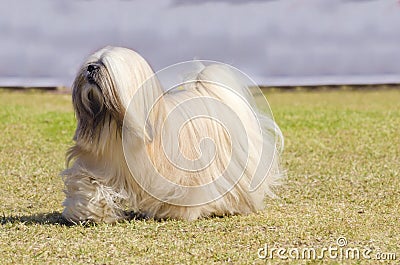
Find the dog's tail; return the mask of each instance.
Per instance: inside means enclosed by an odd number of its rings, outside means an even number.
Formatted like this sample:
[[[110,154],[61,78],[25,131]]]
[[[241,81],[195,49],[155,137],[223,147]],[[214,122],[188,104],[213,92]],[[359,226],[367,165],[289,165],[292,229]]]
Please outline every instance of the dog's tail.
[[[202,84],[202,86],[210,92],[216,95],[229,106],[240,107],[240,105],[229,104],[229,100],[232,100],[238,97],[232,97],[232,92],[241,98],[244,99],[262,124],[264,129],[270,131],[276,137],[275,140],[279,153],[283,151],[284,147],[284,137],[279,127],[274,119],[272,111],[268,102],[261,90],[251,78],[238,69],[228,65],[219,63],[206,66],[202,64],[202,70],[196,75],[195,79]]]
[[[211,95],[217,98],[224,104],[233,110],[240,120],[242,124],[236,124],[235,128],[242,126],[245,128],[247,137],[240,137],[240,141],[235,144],[248,147],[247,155],[252,156],[256,153],[257,161],[254,165],[254,160],[247,160],[247,167],[253,170],[251,183],[249,183],[250,191],[262,190],[274,197],[272,187],[279,185],[284,174],[280,166],[279,156],[283,150],[284,144],[284,138],[281,131],[274,118],[268,102],[259,87],[245,74],[239,70],[228,65],[218,63],[202,67],[202,68],[195,77],[196,84],[195,87],[201,95]],[[238,157],[244,158],[241,154]]]

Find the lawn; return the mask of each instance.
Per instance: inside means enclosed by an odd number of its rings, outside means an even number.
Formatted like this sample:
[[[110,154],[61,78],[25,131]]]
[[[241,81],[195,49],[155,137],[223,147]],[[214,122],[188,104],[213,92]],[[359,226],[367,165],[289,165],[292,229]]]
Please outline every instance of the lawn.
[[[272,261],[268,256],[264,261],[258,257],[259,248],[267,246],[269,251],[273,248],[282,248],[286,250],[297,249],[313,248],[318,252],[324,248],[336,247],[340,250],[353,249],[370,249],[370,258],[393,257],[394,252],[399,263],[400,255],[400,90],[366,91],[267,92],[267,96],[277,121],[283,132],[286,144],[282,160],[288,176],[285,184],[278,191],[279,199],[266,199],[267,208],[257,214],[207,219],[191,222],[177,221],[131,220],[112,225],[67,225],[61,217],[63,194],[63,183],[58,174],[64,167],[64,153],[72,143],[75,121],[69,95],[34,92],[14,92],[0,90],[0,255],[0,264],[198,264],[220,263],[251,264],[261,264]],[[369,263],[369,259],[361,257],[357,261],[330,257],[326,254],[322,260],[310,260],[316,263],[322,262]],[[347,245],[339,248],[336,240],[341,237],[346,237]],[[273,261],[282,262],[277,253],[273,253]],[[297,263],[307,262],[301,259]]]

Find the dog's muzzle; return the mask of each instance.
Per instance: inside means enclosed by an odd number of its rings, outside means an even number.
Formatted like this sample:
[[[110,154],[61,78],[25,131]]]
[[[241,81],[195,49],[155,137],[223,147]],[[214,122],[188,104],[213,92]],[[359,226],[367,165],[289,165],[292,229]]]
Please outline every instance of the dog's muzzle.
[[[100,68],[100,66],[96,64],[90,64],[89,66],[88,64],[87,71],[87,78],[89,83],[92,84],[96,84],[95,77],[95,76]]]

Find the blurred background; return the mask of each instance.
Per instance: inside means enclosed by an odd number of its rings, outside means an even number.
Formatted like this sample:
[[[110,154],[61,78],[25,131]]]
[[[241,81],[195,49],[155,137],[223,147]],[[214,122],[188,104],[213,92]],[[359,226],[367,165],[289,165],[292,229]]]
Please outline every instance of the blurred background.
[[[1,1],[0,20],[0,86],[70,86],[80,65],[88,55],[107,45],[125,46],[136,50],[150,63],[155,70],[159,70],[171,64],[192,59],[204,59],[215,60],[231,64],[245,72],[260,85],[367,84],[400,83],[400,2],[396,0],[301,0],[196,1],[192,0],[126,1],[76,1],[66,0],[18,1]]]

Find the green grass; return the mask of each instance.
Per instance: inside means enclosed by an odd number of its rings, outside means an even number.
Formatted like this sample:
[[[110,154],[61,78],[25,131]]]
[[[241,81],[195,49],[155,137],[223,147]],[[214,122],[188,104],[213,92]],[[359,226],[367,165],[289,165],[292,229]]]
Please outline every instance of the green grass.
[[[64,167],[64,153],[71,144],[75,123],[69,95],[59,95],[35,92],[12,92],[0,90],[0,264],[152,264],[193,263],[206,264],[210,263],[261,264],[266,262],[257,258],[257,250],[266,244],[270,247],[298,248],[313,247],[319,249],[323,247],[336,246],[336,239],[341,236],[347,237],[349,247],[369,248],[373,250],[372,255],[381,252],[395,252],[400,261],[400,135],[400,91],[391,90],[385,91],[287,92],[275,92],[266,94],[285,137],[286,144],[283,156],[283,164],[288,174],[287,183],[278,190],[280,199],[266,199],[267,208],[257,214],[200,220],[192,222],[174,221],[133,220],[110,225],[67,226],[60,216],[63,184],[58,174]],[[342,262],[325,258],[323,262]],[[359,263],[369,262],[361,259]]]

